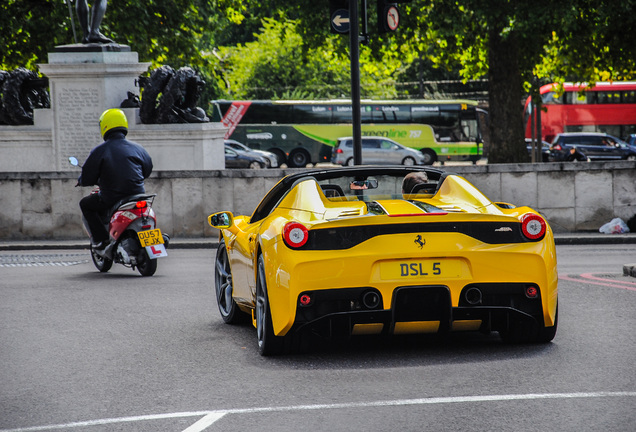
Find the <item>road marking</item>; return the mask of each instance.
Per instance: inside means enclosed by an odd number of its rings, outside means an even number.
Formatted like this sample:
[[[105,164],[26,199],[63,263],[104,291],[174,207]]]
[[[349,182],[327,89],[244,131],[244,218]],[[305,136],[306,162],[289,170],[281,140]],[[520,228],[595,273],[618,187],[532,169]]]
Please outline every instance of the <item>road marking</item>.
[[[487,402],[553,399],[601,398],[616,397],[636,397],[636,391],[619,391],[617,392],[590,392],[568,393],[541,393],[449,397],[437,397],[414,399],[404,399],[368,402],[358,402],[329,404],[297,405],[273,407],[263,407],[174,413],[113,418],[53,425],[29,427],[12,429],[2,429],[0,432],[30,432],[67,429],[78,427],[95,426],[118,423],[179,418],[200,416],[204,417],[182,432],[202,431],[201,427],[208,427],[226,415],[231,414],[247,414],[273,412],[305,411],[314,410],[380,407],[461,403]]]
[[[227,414],[227,411],[220,411],[216,412],[213,412],[207,415],[183,431],[184,432],[199,432],[204,430],[223,417]]]
[[[86,254],[82,253],[83,254],[40,254],[36,255],[32,254],[22,254],[0,255],[0,267],[28,267],[51,266],[69,266],[87,263],[89,261]]]
[[[581,283],[582,282],[589,284],[629,290],[636,291],[636,287],[626,286],[620,284],[632,284],[629,282],[619,282],[601,278],[595,277],[591,277],[591,274],[580,274],[581,279],[564,276],[560,275],[559,278],[560,280],[564,280]],[[594,282],[593,280],[605,281],[607,283],[598,282]]]

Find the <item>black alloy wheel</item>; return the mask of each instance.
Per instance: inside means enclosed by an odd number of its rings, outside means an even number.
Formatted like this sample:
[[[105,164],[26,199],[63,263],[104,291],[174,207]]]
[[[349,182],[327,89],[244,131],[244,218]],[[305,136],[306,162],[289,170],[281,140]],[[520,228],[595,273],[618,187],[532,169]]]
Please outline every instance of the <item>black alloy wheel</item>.
[[[233,292],[232,276],[229,259],[226,246],[224,240],[218,246],[215,262],[215,289],[217,302],[220,314],[224,322],[228,324],[234,324],[242,322],[247,315],[240,311],[232,296]]]

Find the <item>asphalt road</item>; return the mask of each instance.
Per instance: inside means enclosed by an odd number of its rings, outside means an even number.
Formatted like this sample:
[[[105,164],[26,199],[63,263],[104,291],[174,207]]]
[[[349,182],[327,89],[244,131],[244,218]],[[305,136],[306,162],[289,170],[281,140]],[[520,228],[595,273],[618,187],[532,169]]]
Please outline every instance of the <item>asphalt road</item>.
[[[275,431],[539,431],[636,431],[636,278],[622,276],[622,264],[636,262],[634,245],[558,246],[560,285],[560,323],[556,339],[548,345],[503,346],[497,335],[460,334],[441,341],[426,336],[387,340],[356,339],[348,345],[322,344],[311,347],[307,353],[266,359],[257,354],[255,330],[249,326],[229,326],[221,323],[212,289],[214,249],[171,250],[169,257],[161,259],[156,276],[147,279],[117,264],[107,275],[96,272],[86,251],[0,251],[0,431],[244,431],[253,429]]]

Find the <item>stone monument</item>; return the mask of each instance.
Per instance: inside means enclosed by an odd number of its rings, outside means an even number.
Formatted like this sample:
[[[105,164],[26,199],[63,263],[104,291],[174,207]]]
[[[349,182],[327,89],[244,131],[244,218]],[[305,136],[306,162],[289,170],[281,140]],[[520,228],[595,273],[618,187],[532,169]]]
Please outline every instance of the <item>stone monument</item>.
[[[121,107],[124,101],[139,97],[138,81],[140,76],[148,70],[150,63],[139,62],[138,53],[131,51],[129,46],[115,43],[104,37],[104,43],[94,42],[89,38],[87,43],[56,46],[54,52],[48,54],[48,63],[37,65],[49,81],[51,109],[34,109],[33,125],[23,126],[0,126],[0,171],[12,172],[69,171],[68,156],[75,156],[82,162],[93,148],[102,142],[97,121],[105,109]],[[128,117],[129,129],[128,138],[144,146],[152,156],[155,170],[220,170],[225,168],[223,137],[226,129],[219,123],[142,124],[139,117],[139,108],[122,108]]]
[[[84,160],[92,148],[102,141],[97,124],[98,119],[102,112],[109,108],[119,107],[128,92],[135,92],[135,79],[149,68],[150,63],[139,63],[137,53],[131,52],[129,46],[114,44],[75,44],[55,47],[55,52],[48,54],[48,63],[39,65],[40,71],[49,78],[54,132],[52,138],[54,150],[57,155],[55,170],[65,170],[68,164],[67,159],[72,155]]]

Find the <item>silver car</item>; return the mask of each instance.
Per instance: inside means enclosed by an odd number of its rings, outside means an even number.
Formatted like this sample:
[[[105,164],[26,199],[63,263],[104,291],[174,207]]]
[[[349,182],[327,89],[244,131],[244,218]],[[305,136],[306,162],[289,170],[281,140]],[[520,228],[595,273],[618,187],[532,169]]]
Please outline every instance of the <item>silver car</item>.
[[[424,156],[421,152],[414,149],[408,148],[390,139],[382,137],[362,137],[361,143],[362,149],[362,164],[385,164],[420,165],[424,164]],[[354,164],[353,155],[353,141],[351,137],[339,138],[337,144],[332,151],[332,163],[346,166],[350,166]]]
[[[234,140],[224,140],[225,145],[233,149],[241,151],[250,153],[254,153],[261,157],[265,159],[268,168],[276,168],[279,166],[278,161],[278,157],[274,153],[266,151],[261,150],[253,149],[244,144]]]

